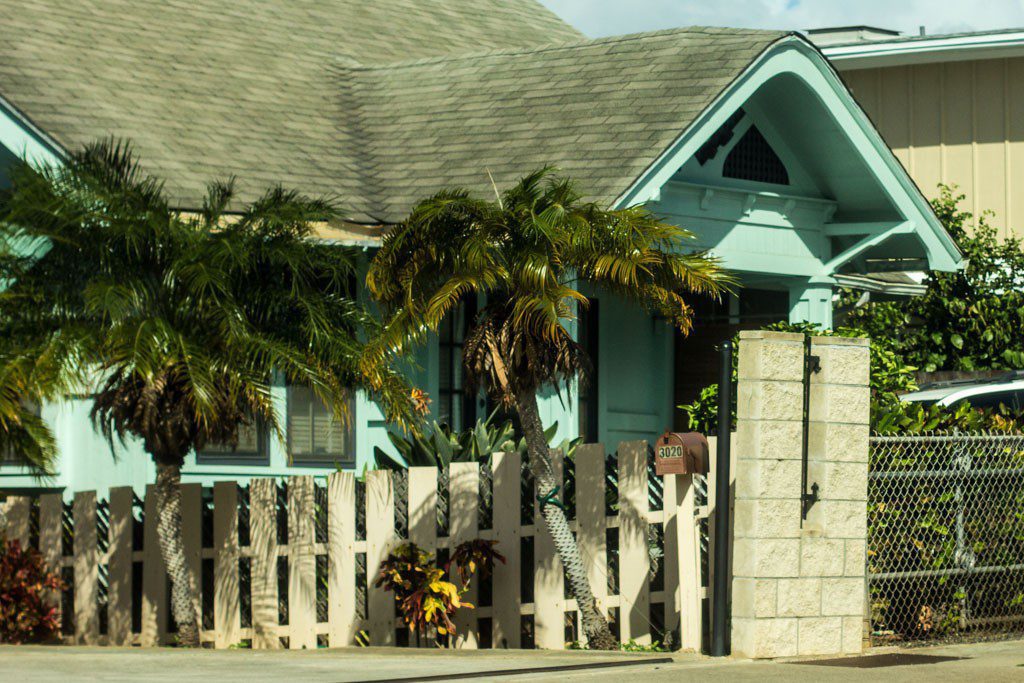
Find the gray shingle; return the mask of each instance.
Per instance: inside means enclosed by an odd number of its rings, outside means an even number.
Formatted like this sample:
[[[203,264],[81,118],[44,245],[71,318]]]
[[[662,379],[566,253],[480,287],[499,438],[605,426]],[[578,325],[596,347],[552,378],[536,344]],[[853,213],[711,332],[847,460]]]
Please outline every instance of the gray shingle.
[[[356,220],[400,221],[414,201],[451,184],[490,193],[489,173],[502,185],[541,164],[555,164],[597,200],[614,199],[761,52],[785,34],[760,31],[693,28],[588,41],[532,0],[291,0],[287,2],[191,0],[106,0],[86,3],[63,0],[0,0],[6,20],[0,23],[0,95],[69,150],[105,135],[132,139],[149,171],[165,179],[174,202],[185,209],[198,205],[207,181],[234,175],[239,177],[240,202],[249,200],[277,182],[313,194],[338,197]]]

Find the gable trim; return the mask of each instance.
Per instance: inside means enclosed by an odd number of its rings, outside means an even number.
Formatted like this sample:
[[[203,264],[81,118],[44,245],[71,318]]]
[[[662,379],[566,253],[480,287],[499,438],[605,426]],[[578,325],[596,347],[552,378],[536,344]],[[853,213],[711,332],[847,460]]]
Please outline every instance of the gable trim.
[[[819,95],[851,139],[904,219],[911,223],[927,254],[930,268],[945,271],[957,270],[963,266],[963,257],[955,243],[936,218],[929,203],[853,98],[834,69],[815,47],[799,36],[791,34],[767,47],[648,167],[613,204],[616,208],[648,202],[656,189],[668,182],[679,166],[692,156],[707,137],[720,128],[727,118],[753,96],[762,85],[775,76],[789,74],[796,76]]]
[[[33,164],[42,165],[57,165],[66,154],[65,150],[50,136],[32,122],[4,97],[0,94],[0,145],[6,148],[15,155]]]

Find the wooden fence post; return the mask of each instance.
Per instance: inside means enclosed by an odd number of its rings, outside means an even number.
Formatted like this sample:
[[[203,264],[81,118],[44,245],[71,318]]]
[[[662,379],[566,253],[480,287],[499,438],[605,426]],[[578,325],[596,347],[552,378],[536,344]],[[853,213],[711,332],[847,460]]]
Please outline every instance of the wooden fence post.
[[[314,521],[314,482],[312,476],[289,477],[288,492],[289,613],[289,649],[317,649],[316,581],[316,569]]]
[[[539,502],[535,500],[534,529],[534,620],[535,646],[540,649],[562,649],[565,644],[564,620],[565,616],[564,577],[562,562],[555,550],[553,539],[547,529],[542,516]],[[562,455],[560,451],[552,450],[551,457],[556,485],[562,485]],[[549,493],[538,491],[538,496]]]
[[[233,481],[215,482],[214,489],[214,614],[215,648],[225,648],[240,642],[240,593],[238,523],[238,512],[239,500],[237,483]]]
[[[477,538],[479,531],[479,511],[480,507],[479,488],[479,465],[474,462],[459,462],[450,464],[450,499],[451,503],[450,528],[450,541],[453,552],[457,544]],[[459,610],[455,619],[457,637],[456,646],[466,649],[474,649],[478,647],[477,632],[477,619],[474,610]],[[477,605],[477,586],[473,582],[465,598],[470,604]]]
[[[253,647],[259,649],[276,649],[280,647],[278,631],[277,537],[276,502],[277,492],[274,478],[252,479],[250,486],[250,546],[252,551],[251,568]]]
[[[619,540],[620,638],[624,643],[632,639],[644,645],[651,643],[650,614],[648,527],[647,516],[649,510],[647,464],[647,441],[631,441],[620,443],[618,451]]]
[[[132,620],[133,512],[134,493],[132,487],[113,487],[109,493],[109,517],[108,572],[107,633],[110,645],[128,646],[132,644]]]
[[[494,453],[492,460],[493,535],[497,543],[496,548],[506,559],[506,563],[496,563],[492,580],[493,591],[492,604],[493,643],[496,647],[519,648],[521,644],[521,605],[520,586],[521,554],[520,509],[521,487],[521,460],[518,453]]]
[[[588,576],[599,610],[607,617],[608,579],[605,484],[605,451],[602,444],[585,444],[578,447],[575,454],[576,501],[577,536],[581,552],[588,569]],[[585,634],[581,633],[581,638],[585,640]]]
[[[700,538],[697,524],[693,475],[669,475],[664,478],[664,508],[666,516],[664,524],[664,550],[665,574],[664,587],[666,598],[666,630],[670,632],[678,627],[680,632],[680,649],[700,652],[702,647],[702,616]]]
[[[75,531],[74,540],[74,586],[75,640],[76,644],[95,645],[99,640],[99,615],[97,605],[99,577],[99,556],[97,539],[96,494],[93,490],[75,493],[73,511]]]
[[[329,621],[329,647],[344,647],[353,644],[356,627],[355,535],[356,514],[355,478],[351,472],[336,472],[329,475],[328,484]]]
[[[374,585],[381,563],[389,553],[394,535],[395,518],[394,491],[390,470],[374,470],[366,473],[366,555],[368,603],[368,617],[371,645],[393,645],[395,640],[395,622],[394,599],[391,593]]]

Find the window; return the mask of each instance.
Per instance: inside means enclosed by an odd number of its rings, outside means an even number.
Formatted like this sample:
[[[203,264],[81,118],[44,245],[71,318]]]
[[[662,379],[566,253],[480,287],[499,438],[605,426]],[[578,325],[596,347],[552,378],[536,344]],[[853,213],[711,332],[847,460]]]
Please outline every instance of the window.
[[[267,464],[268,456],[268,441],[266,428],[261,424],[245,425],[239,429],[237,444],[233,447],[229,444],[215,443],[207,443],[197,454],[197,464],[221,463],[240,464]]]
[[[598,395],[599,311],[598,300],[591,298],[589,308],[578,310],[578,340],[591,361],[591,372],[581,380],[578,395],[578,435],[583,437],[585,443],[595,443],[599,442],[598,419]]]
[[[751,126],[741,139],[732,149],[724,162],[723,177],[782,185],[789,185],[788,172],[780,159],[756,127]]]
[[[287,400],[287,419],[289,455],[292,464],[354,464],[354,400],[349,399],[348,419],[342,422],[335,418],[333,411],[307,386],[289,386]]]
[[[476,298],[466,298],[444,320],[439,331],[439,384],[437,402],[437,413],[439,422],[446,423],[456,432],[472,427],[477,421],[476,396],[466,392],[464,384],[463,361],[463,347],[467,333],[476,314]]]

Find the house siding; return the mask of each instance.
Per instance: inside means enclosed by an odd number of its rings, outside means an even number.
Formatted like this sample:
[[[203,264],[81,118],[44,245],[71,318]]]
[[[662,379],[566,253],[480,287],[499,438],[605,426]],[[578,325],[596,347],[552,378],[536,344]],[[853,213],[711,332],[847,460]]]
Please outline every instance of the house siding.
[[[1024,236],[1024,57],[848,70],[841,73],[857,100],[873,121],[898,158],[928,198],[937,196],[939,183],[956,185],[966,196],[965,207],[976,215],[989,210],[994,213],[989,222],[997,227],[1002,236]]]

